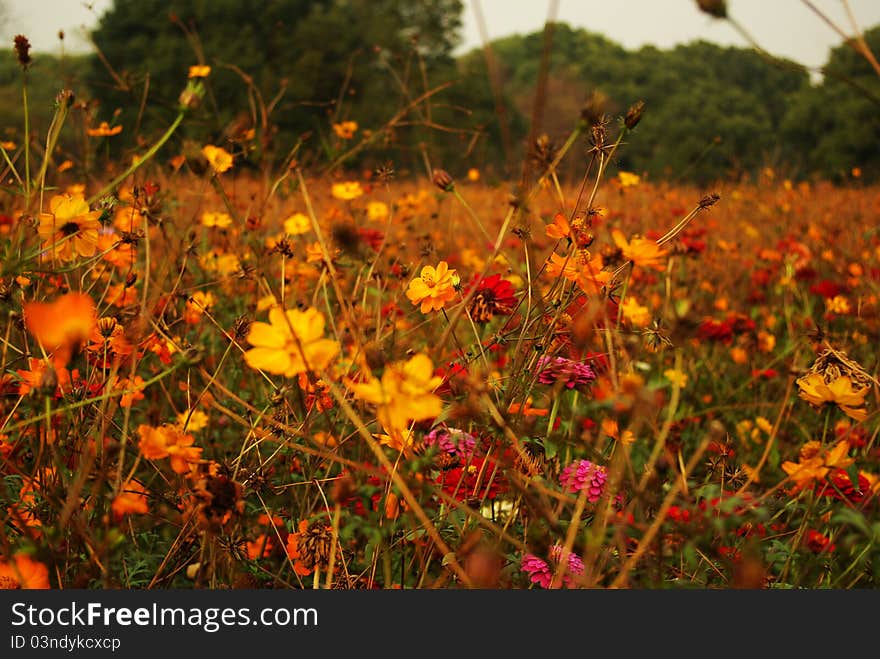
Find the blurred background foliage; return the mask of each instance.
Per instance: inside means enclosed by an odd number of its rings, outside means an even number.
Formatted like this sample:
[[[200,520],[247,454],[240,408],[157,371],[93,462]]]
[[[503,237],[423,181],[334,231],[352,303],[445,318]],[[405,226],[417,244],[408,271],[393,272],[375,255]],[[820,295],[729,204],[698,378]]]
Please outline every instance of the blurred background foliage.
[[[463,7],[460,0],[272,0],[254,3],[235,0],[117,0],[92,35],[96,53],[59,57],[37,52],[27,74],[34,140],[44,135],[58,90],[72,88],[80,111],[65,130],[61,148],[81,157],[86,128],[106,120],[124,131],[97,147],[115,155],[137,152],[173,121],[190,64],[210,64],[209,94],[167,148],[167,158],[210,141],[236,150],[236,162],[244,169],[267,158],[279,161],[296,149],[297,159],[306,164],[334,159],[366,137],[370,144],[345,161],[348,166],[367,169],[391,160],[399,172],[423,173],[428,166],[443,166],[456,175],[476,166],[492,181],[514,176],[524,154],[545,38],[544,32],[501,38],[482,48],[455,57]],[[865,179],[876,179],[880,170],[880,81],[864,59],[843,44],[832,52],[821,76],[811,77],[798,63],[765,57],[754,51],[697,41],[665,51],[651,46],[631,51],[599,35],[558,22],[553,26],[544,111],[538,132],[559,145],[587,108],[617,117],[637,100],[645,101],[646,115],[619,156],[618,167],[654,178],[703,183],[725,177],[755,177],[768,166],[785,178],[847,180],[857,167]],[[21,74],[11,52],[0,64],[0,128],[6,141],[22,140]],[[351,141],[340,140],[331,126],[345,120],[357,121],[360,130]],[[874,53],[880,52],[880,25],[864,33]],[[406,108],[406,114],[390,126],[388,122]],[[572,173],[582,171],[581,163],[572,163]],[[496,66],[487,67],[487,51]]]

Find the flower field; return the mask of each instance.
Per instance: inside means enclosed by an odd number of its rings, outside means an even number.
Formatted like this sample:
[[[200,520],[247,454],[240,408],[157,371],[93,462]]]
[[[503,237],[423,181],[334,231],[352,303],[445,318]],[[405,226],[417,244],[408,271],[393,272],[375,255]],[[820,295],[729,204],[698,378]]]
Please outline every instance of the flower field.
[[[210,69],[191,71],[177,122],[132,160],[109,160],[100,177],[7,144],[0,212],[2,339],[0,450],[0,588],[498,588],[874,588],[880,576],[878,362],[880,335],[880,189],[854,174],[845,184],[789,180],[768,167],[754,182],[722,181],[705,189],[650,180],[619,168],[616,155],[638,136],[638,112],[579,123],[567,141],[520,184],[491,180],[475,168],[459,178],[432,166],[430,176],[399,176],[390,167],[309,169],[292,159],[254,171],[241,166],[253,136],[178,153],[162,152]],[[334,125],[336,140],[356,145],[362,130],[352,121]],[[580,177],[570,181],[556,173],[561,162],[579,162]],[[115,132],[105,123],[90,139],[113,140]],[[68,99],[61,97],[55,119],[62,124]]]

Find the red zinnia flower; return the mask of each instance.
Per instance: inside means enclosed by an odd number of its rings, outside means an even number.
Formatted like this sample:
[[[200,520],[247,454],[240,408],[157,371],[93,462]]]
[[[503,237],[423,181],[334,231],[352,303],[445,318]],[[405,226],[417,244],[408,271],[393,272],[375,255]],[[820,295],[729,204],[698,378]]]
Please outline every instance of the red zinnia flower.
[[[478,279],[472,284],[478,288],[471,302],[470,312],[474,321],[480,323],[488,322],[496,315],[510,315],[515,307],[517,302],[514,292],[514,288],[510,281],[501,278],[501,274],[496,274],[484,279]]]

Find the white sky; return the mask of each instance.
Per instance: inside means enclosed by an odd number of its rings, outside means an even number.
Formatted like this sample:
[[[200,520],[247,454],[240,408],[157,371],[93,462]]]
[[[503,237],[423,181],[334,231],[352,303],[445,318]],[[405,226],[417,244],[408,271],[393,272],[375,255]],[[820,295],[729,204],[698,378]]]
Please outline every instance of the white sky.
[[[694,0],[558,0],[557,20],[600,33],[628,48],[636,48],[649,43],[665,48],[700,38],[726,45],[747,45],[726,21],[715,20],[699,11]],[[750,32],[764,48],[775,55],[784,56],[811,67],[817,67],[825,62],[829,48],[840,44],[840,37],[800,0],[727,0],[731,15]],[[35,51],[58,52],[60,45],[57,34],[60,29],[66,31],[65,48],[69,51],[81,51],[88,46],[82,35],[96,24],[100,14],[112,5],[112,0],[0,0],[7,8],[7,22],[0,31],[11,47],[12,36],[21,32],[29,37]],[[483,14],[490,39],[517,33],[525,34],[542,28],[554,0],[464,0],[463,51],[481,45],[473,4],[478,2]],[[848,0],[858,26],[863,30],[880,24],[880,0]],[[813,4],[822,10],[847,32],[851,31],[841,0],[813,0]]]

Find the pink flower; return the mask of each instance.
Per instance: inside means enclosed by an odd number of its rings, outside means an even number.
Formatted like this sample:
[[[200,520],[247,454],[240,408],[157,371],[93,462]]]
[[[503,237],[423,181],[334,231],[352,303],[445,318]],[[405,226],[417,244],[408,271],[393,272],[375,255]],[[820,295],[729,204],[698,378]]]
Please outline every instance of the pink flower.
[[[543,356],[538,361],[536,367],[539,383],[551,385],[561,381],[569,389],[588,384],[596,380],[596,374],[590,365],[559,356],[555,357]]]
[[[543,588],[549,588],[553,575],[548,563],[532,554],[524,554],[521,564],[521,569],[528,574],[531,582],[537,584]]]
[[[587,498],[590,503],[596,503],[603,493],[607,476],[607,471],[605,467],[596,464],[584,459],[576,461],[565,467],[560,475],[560,482],[564,490],[572,493],[576,493],[586,489],[588,493]]]

